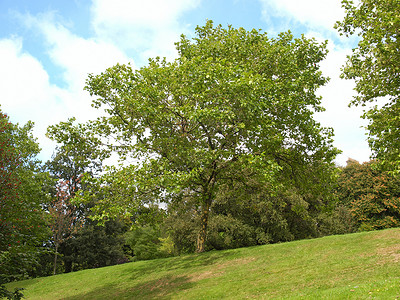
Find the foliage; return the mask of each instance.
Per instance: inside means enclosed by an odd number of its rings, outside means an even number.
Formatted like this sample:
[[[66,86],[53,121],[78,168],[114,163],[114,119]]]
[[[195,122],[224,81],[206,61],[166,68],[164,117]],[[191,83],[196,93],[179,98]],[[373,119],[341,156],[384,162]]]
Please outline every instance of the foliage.
[[[156,198],[158,191],[148,191],[141,193],[138,187],[138,175],[137,169],[133,164],[128,166],[118,168],[113,166],[105,168],[105,172],[101,176],[93,177],[85,175],[82,180],[85,187],[75,198],[75,203],[79,203],[82,205],[89,205],[91,213],[90,218],[97,221],[102,224],[116,217],[119,217],[128,224],[144,225],[148,224],[152,225],[160,223],[164,215],[163,211],[157,206],[158,202]]]
[[[31,266],[28,270],[27,275],[28,273],[28,278],[44,277],[53,275],[54,271],[54,258],[55,252],[51,244],[51,237],[43,244],[43,247],[37,247],[36,250],[37,252],[35,258],[36,263]],[[63,264],[57,264],[57,274],[62,273],[63,269]]]
[[[400,26],[400,2],[395,0],[382,1],[378,0],[361,0],[359,5],[355,5],[353,1],[343,0],[342,5],[346,11],[346,15],[343,21],[337,22],[336,26],[341,34],[348,36],[357,33],[361,39],[344,67],[342,76],[356,81],[356,90],[359,94],[353,98],[352,105],[362,105],[379,100],[383,105],[373,107],[365,112],[364,117],[370,121],[368,126],[370,147],[375,153],[376,158],[392,170],[400,170],[399,153],[400,149],[399,134],[400,122],[398,117],[400,109],[399,97],[400,77],[400,41],[398,33]]]
[[[77,192],[79,182],[75,180],[77,178],[86,173],[94,176],[102,171],[103,160],[109,156],[108,152],[100,147],[101,141],[90,134],[91,127],[86,124],[74,124],[76,118],[71,118],[66,122],[61,122],[57,125],[49,126],[46,135],[52,140],[59,144],[51,160],[46,163],[48,170],[55,176],[71,182],[71,189]]]
[[[16,232],[14,222],[19,221],[18,206],[16,202],[18,201],[18,194],[17,187],[19,186],[20,182],[16,176],[16,170],[20,162],[19,154],[13,145],[11,140],[12,130],[12,125],[5,114],[1,113],[0,116],[0,137],[1,141],[0,150],[0,206],[0,225],[1,231],[0,248],[3,252],[7,247],[11,247],[11,242],[16,244],[15,237]]]
[[[0,192],[0,221],[1,235],[0,250],[3,251],[11,247],[17,247],[23,244],[31,242],[36,237],[40,237],[43,230],[39,228],[43,225],[42,213],[40,205],[46,196],[42,191],[40,186],[43,182],[38,174],[37,161],[34,160],[34,156],[39,152],[39,148],[30,133],[33,124],[29,123],[23,127],[10,123],[8,117],[0,111],[0,146],[0,183],[1,187]]]
[[[327,216],[321,216],[323,211],[332,218],[331,223],[336,220],[328,207],[329,201],[324,205],[322,201],[318,206],[313,207],[312,195],[301,195],[297,189],[283,190],[271,195],[267,186],[259,185],[249,176],[244,183],[239,182],[221,187],[211,208],[208,232],[208,250],[217,249],[217,250],[267,244],[320,236],[333,233],[333,224],[328,225]],[[195,233],[200,221],[201,211],[194,200],[188,197],[168,205],[168,215],[164,223],[165,229],[171,236],[177,249],[178,253],[190,253],[194,250],[192,245],[196,238]],[[324,229],[320,228],[323,223]]]
[[[21,291],[25,289],[21,288],[15,288],[13,292],[8,291],[3,285],[0,285],[0,299],[6,298],[10,300],[18,300],[24,298],[24,296]]]
[[[194,198],[183,196],[169,204],[166,218],[163,221],[162,225],[163,229],[170,237],[173,243],[175,250],[178,254],[193,253],[196,249],[197,233],[200,222],[200,215],[201,211]]]
[[[81,225],[76,216],[75,212],[76,208],[74,206],[71,202],[70,186],[68,182],[60,180],[57,186],[57,191],[56,195],[51,204],[48,208],[49,214],[49,223],[52,234],[52,238],[51,239],[54,245],[55,250],[54,257],[54,265],[53,274],[56,275],[57,265],[57,261],[59,246],[68,239],[71,238],[71,234]],[[80,179],[76,179],[77,182]],[[73,183],[72,186],[76,186]]]
[[[351,212],[359,230],[373,230],[400,226],[400,179],[386,171],[379,168],[379,164],[375,161],[361,164],[357,162],[352,162],[343,169],[338,184],[338,194],[340,202],[349,208]]]
[[[239,220],[235,218],[230,215],[213,215],[213,213],[210,217],[208,237],[208,248],[217,250],[228,249],[250,246],[256,245],[256,234],[253,228],[239,219]]]
[[[120,220],[109,221],[105,222],[104,226],[100,226],[96,223],[87,218],[82,227],[73,234],[73,237],[60,244],[60,252],[63,253],[64,271],[68,272],[92,268],[96,268],[113,265],[126,262],[128,261],[124,255],[122,247],[124,243],[124,240],[122,236],[126,231],[125,225]]]
[[[4,252],[8,252],[16,247],[20,242],[20,232],[16,226],[16,223],[20,220],[21,214],[17,203],[19,199],[17,188],[19,186],[20,182],[16,176],[16,169],[20,163],[20,159],[17,150],[13,146],[11,138],[12,134],[12,125],[9,121],[7,116],[1,112],[0,119],[0,137],[1,141],[0,156],[0,223],[1,233],[0,246],[1,255],[0,260],[1,274],[5,274],[9,260],[5,260],[6,256]],[[1,283],[5,280],[2,278]]]
[[[176,46],[180,56],[173,62],[168,62],[164,59],[150,59],[148,66],[135,71],[128,65],[117,65],[96,76],[90,74],[86,88],[92,96],[97,96],[93,103],[96,108],[104,107],[108,115],[91,124],[97,127],[97,134],[117,142],[110,146],[124,158],[132,158],[138,161],[132,173],[135,180],[130,197],[124,199],[125,205],[145,195],[167,202],[180,198],[186,192],[193,198],[201,212],[199,227],[197,231],[197,252],[204,252],[210,210],[216,195],[223,184],[243,178],[243,166],[248,166],[252,176],[272,189],[280,184],[278,173],[311,169],[322,178],[314,183],[315,189],[321,188],[331,175],[332,161],[338,151],[331,146],[332,131],[321,127],[312,117],[315,111],[321,111],[320,98],[315,95],[316,89],[327,82],[319,70],[319,62],[326,56],[326,44],[318,45],[315,41],[303,37],[294,39],[291,33],[283,33],[274,39],[269,39],[265,33],[254,30],[214,27],[210,20],[205,26],[196,29],[197,36],[191,41],[183,36]],[[111,212],[103,212],[113,214],[114,205],[110,203]]]
[[[135,227],[130,231],[126,233],[125,238],[125,243],[131,248],[133,260],[146,260],[158,258],[167,256],[161,249],[161,239],[160,231],[153,227],[147,226],[142,227]]]
[[[244,244],[240,246],[249,246],[253,244],[264,244],[281,242],[317,236],[315,225],[315,217],[313,214],[312,201],[299,194],[294,190],[280,191],[270,196],[267,187],[257,186],[248,186],[240,184],[235,187],[226,189],[224,198],[218,198],[215,204],[213,211],[215,215],[222,215],[229,216],[241,222],[252,229],[252,235],[253,242],[250,244]]]
[[[46,226],[44,214],[41,205],[47,202],[49,197],[44,188],[50,181],[49,177],[40,168],[40,162],[35,158],[40,150],[31,133],[33,123],[29,122],[23,127],[10,123],[8,116],[0,111],[0,190],[0,272],[2,281],[9,281],[27,276],[29,270],[35,263],[39,251],[36,247],[41,245],[47,238],[49,233]]]
[[[322,211],[317,217],[318,231],[321,236],[342,234],[353,233],[357,231],[358,227],[357,223],[355,220],[350,207],[346,205],[332,202],[333,208],[326,211]]]

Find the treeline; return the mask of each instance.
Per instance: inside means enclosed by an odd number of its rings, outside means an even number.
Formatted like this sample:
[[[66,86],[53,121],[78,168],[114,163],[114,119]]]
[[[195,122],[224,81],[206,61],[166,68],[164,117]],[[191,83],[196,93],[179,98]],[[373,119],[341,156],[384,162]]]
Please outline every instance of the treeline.
[[[80,134],[75,135],[80,125],[75,125],[71,122],[62,124],[64,139],[68,134],[70,145],[60,144],[51,160],[43,164],[35,158],[40,149],[31,134],[32,124],[21,127],[9,122],[8,116],[1,112],[1,209],[0,213],[1,239],[1,267],[2,282],[112,265],[131,261],[157,258],[196,252],[202,210],[187,190],[165,205],[151,199],[151,195],[143,195],[143,199],[130,199],[131,206],[118,206],[117,200],[131,197],[135,182],[133,167],[112,168],[101,174],[102,165],[90,151],[80,151],[84,141]],[[367,230],[381,229],[399,226],[400,218],[400,180],[387,171],[382,170],[376,161],[360,164],[353,160],[349,160],[346,167],[336,167],[332,180],[329,184],[329,197],[322,199],[315,198],[315,192],[301,192],[300,187],[275,187],[271,194],[271,187],[260,184],[249,170],[242,181],[231,181],[220,188],[211,207],[207,231],[206,251],[244,247]],[[104,200],[111,197],[117,201],[112,203],[117,212],[112,213]]]

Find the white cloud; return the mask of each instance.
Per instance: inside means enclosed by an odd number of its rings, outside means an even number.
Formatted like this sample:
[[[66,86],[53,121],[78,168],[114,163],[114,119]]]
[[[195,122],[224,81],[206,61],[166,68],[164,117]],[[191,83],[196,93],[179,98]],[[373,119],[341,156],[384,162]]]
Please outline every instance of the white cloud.
[[[63,75],[65,82],[69,85],[69,89],[73,91],[81,90],[85,83],[88,73],[99,73],[112,66],[118,63],[129,63],[133,64],[133,60],[129,59],[122,51],[112,44],[96,39],[85,39],[73,34],[65,27],[60,24],[55,23],[52,15],[45,15],[41,16],[35,17],[29,16],[24,18],[27,25],[35,29],[39,29],[40,32],[44,37],[49,47],[48,52],[49,56],[55,65],[57,65],[64,69]]]
[[[46,43],[48,55],[52,62],[62,69],[62,77],[66,84],[66,88],[62,88],[50,83],[49,76],[40,62],[28,53],[23,51],[23,42],[21,38],[1,40],[0,49],[0,87],[2,91],[2,107],[11,117],[18,116],[14,121],[25,123],[30,119],[36,123],[34,133],[38,138],[43,151],[42,158],[49,159],[55,145],[44,136],[48,126],[64,121],[74,115],[81,123],[97,117],[100,113],[91,107],[91,97],[83,89],[89,72],[97,74],[118,63],[133,63],[123,52],[111,44],[93,39],[85,39],[73,34],[65,27],[55,22],[52,14],[46,14],[35,17],[30,15],[19,16],[26,26],[42,35]]]
[[[336,21],[343,19],[345,11],[341,6],[341,0],[305,0],[301,1],[295,0],[259,0],[262,4],[264,17],[273,30],[280,31],[302,24],[307,32],[306,37],[315,37],[317,41],[321,43],[327,39],[329,40],[328,47],[329,52],[326,59],[321,64],[321,68],[325,76],[329,76],[331,80],[327,85],[319,90],[319,94],[323,97],[322,106],[326,108],[325,112],[316,115],[317,120],[325,127],[332,127],[334,131],[334,145],[344,152],[338,156],[337,163],[344,166],[348,157],[361,161],[368,161],[371,154],[366,138],[366,130],[362,127],[367,125],[366,121],[360,118],[363,112],[361,107],[347,107],[354,94],[354,81],[340,79],[341,68],[346,60],[346,55],[351,54],[351,48],[356,45],[357,37],[348,39],[340,36],[333,27]],[[280,17],[288,23],[282,24],[272,23],[272,17]],[[340,46],[333,42],[332,38],[339,42]]]
[[[131,1],[117,0],[93,0],[92,13],[93,17],[92,24],[97,36],[108,41],[111,41],[123,49],[134,51],[140,58],[141,64],[146,63],[148,58],[158,56],[172,58],[176,56],[174,42],[177,42],[181,33],[187,32],[186,25],[179,23],[179,17],[186,11],[196,8],[199,4],[201,0],[171,0],[167,1],[163,0],[135,0]]]
[[[321,64],[321,69],[324,75],[331,78],[330,82],[319,90],[319,94],[323,97],[322,106],[326,108],[325,112],[317,114],[317,118],[324,127],[333,127],[335,135],[334,140],[334,145],[344,152],[339,156],[337,162],[341,165],[345,165],[347,158],[353,158],[361,162],[368,161],[371,154],[365,137],[366,130],[362,127],[367,125],[366,121],[360,118],[363,112],[361,107],[347,107],[355,92],[353,89],[355,85],[354,81],[346,80],[339,78],[341,72],[340,68],[344,63],[347,55],[351,53],[351,49],[341,48],[329,40],[328,47],[330,51],[325,59]]]
[[[344,11],[341,7],[341,0],[301,0],[303,1],[295,0],[260,0],[263,6],[263,14],[267,17],[271,15],[279,16],[290,17],[305,25],[317,28],[322,26],[326,29],[333,30],[333,26],[336,21],[344,19]]]
[[[23,124],[30,120],[35,121],[34,135],[38,137],[41,146],[46,149],[44,154],[48,159],[51,154],[54,145],[47,139],[44,136],[47,126],[58,120],[66,110],[61,99],[65,97],[64,91],[49,83],[49,76],[38,60],[22,50],[22,39],[18,38],[0,40],[0,65],[2,66],[0,70],[0,89],[2,93],[1,107],[10,117],[12,122]]]
[[[110,25],[119,24],[123,26],[130,25],[135,27],[140,26],[156,29],[167,26],[171,26],[184,11],[195,8],[199,4],[199,0],[172,0],[168,1],[162,0],[147,0],[149,1],[137,0],[130,1],[122,0],[93,0],[94,24],[98,26],[103,25],[109,26]]]
[[[92,9],[94,37],[86,39],[72,33],[67,27],[60,23],[56,14],[51,12],[35,15],[14,13],[14,17],[18,18],[21,23],[44,39],[47,55],[53,64],[61,69],[61,77],[66,85],[62,88],[50,83],[49,75],[39,61],[28,53],[24,52],[22,39],[2,40],[0,47],[0,60],[2,67],[0,71],[0,87],[3,91],[2,108],[12,116],[18,116],[18,120],[12,120],[22,123],[31,120],[36,123],[35,134],[44,150],[42,155],[44,159],[49,159],[54,146],[44,135],[48,126],[65,120],[70,117],[74,116],[81,122],[97,117],[100,113],[91,107],[91,99],[88,93],[83,90],[88,73],[97,74],[118,63],[135,63],[124,53],[126,49],[132,49],[139,52],[145,58],[159,55],[169,57],[174,56],[175,48],[174,44],[184,30],[177,20],[183,12],[196,6],[200,0],[186,1],[112,1],[94,0]]]

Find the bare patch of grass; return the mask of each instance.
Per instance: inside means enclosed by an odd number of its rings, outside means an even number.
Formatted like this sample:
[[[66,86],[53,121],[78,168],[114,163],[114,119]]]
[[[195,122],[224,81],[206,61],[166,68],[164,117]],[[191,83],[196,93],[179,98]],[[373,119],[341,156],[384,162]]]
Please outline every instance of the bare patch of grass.
[[[400,245],[391,245],[391,246],[380,248],[377,249],[377,253],[381,259],[379,262],[379,263],[383,264],[394,263],[398,263],[400,260]]]
[[[392,240],[390,241],[396,240],[400,240],[400,230],[396,228],[392,229],[383,230],[377,231],[374,232],[378,234],[372,234],[371,237],[371,241],[378,240],[382,241],[383,240]]]
[[[247,257],[245,258],[239,258],[219,263],[217,263],[212,266],[212,270],[209,270],[195,274],[193,274],[189,277],[189,281],[194,282],[200,281],[200,280],[213,278],[222,276],[225,272],[226,274],[226,269],[233,266],[235,267],[248,264],[255,261],[257,259],[254,257]]]

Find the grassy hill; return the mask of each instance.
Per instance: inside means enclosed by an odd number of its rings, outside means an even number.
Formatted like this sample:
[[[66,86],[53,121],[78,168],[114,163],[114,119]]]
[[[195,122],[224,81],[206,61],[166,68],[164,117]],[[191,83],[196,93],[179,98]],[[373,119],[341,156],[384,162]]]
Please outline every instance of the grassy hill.
[[[171,258],[137,262],[121,265],[29,280],[10,284],[8,288],[24,287],[26,299],[205,299],[244,299],[249,298],[316,299],[400,299],[400,229],[388,230],[329,237],[224,251],[217,251]]]

